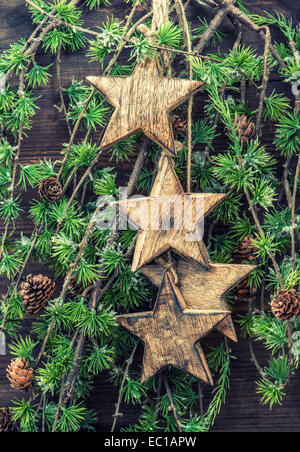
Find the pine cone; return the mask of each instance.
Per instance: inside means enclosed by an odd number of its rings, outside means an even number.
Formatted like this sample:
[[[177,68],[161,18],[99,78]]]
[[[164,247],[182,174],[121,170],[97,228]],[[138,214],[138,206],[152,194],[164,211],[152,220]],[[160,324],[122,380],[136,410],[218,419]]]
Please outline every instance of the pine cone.
[[[186,135],[186,132],[187,120],[179,116],[177,116],[173,118],[173,126],[174,134],[178,137],[182,139],[184,139]]]
[[[15,430],[15,425],[12,420],[11,416],[11,412],[10,408],[0,408],[0,432],[14,432]]]
[[[248,119],[245,115],[239,116],[241,115],[238,115],[233,123],[236,130],[241,136],[241,141],[245,143],[248,142],[249,139],[253,137],[255,131],[255,127],[254,123],[249,120]]]
[[[39,194],[44,200],[49,202],[58,200],[61,197],[62,193],[62,186],[58,179],[54,177],[47,177],[49,178],[42,179],[39,183],[38,192]]]
[[[33,380],[33,370],[30,366],[29,361],[24,358],[18,358],[11,361],[10,365],[8,366],[6,371],[6,375],[11,384],[12,388],[25,392],[27,391],[32,384]]]
[[[271,304],[271,307],[274,314],[279,320],[288,320],[292,319],[296,316],[300,315],[300,296],[295,289],[287,290],[282,289],[278,293],[273,300]]]
[[[252,260],[256,257],[254,256],[257,251],[257,248],[252,244],[253,238],[253,236],[247,235],[246,235],[242,241],[241,241],[237,247],[234,252],[236,257],[242,259],[248,259]]]
[[[26,282],[21,283],[21,288],[20,295],[23,299],[23,303],[27,310],[31,314],[37,314],[46,304],[53,294],[55,290],[55,282],[52,282],[52,280],[46,276],[41,275],[32,276],[31,274],[26,277]]]
[[[255,299],[256,297],[257,289],[253,287],[252,289],[250,288],[249,283],[249,278],[247,278],[241,282],[235,289],[234,291],[236,299],[242,301],[250,301],[250,298]]]

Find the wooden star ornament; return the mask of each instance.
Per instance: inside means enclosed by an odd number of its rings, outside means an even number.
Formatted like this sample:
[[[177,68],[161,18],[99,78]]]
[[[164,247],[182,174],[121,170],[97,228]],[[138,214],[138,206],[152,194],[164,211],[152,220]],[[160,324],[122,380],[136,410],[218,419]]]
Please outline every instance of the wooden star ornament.
[[[161,75],[158,60],[155,58],[144,63],[137,63],[131,76],[125,77],[90,76],[86,80],[97,88],[115,108],[114,112],[106,129],[101,144],[102,149],[108,148],[140,130],[152,140],[171,154],[176,155],[173,131],[169,115],[175,108],[189,97],[194,94],[203,86],[203,82],[176,78],[168,78]]]
[[[187,306],[179,289],[175,284],[173,274],[169,271],[165,271],[160,289],[153,312],[144,312],[118,316],[118,322],[145,342],[142,378],[143,383],[162,369],[169,365],[188,372],[194,376],[208,383],[213,383],[210,371],[200,344],[196,344],[200,338],[204,337],[215,327],[230,314],[228,310],[220,309],[208,312],[201,309],[192,309]]]
[[[132,265],[132,271],[136,271],[158,256],[171,249],[185,258],[199,263],[205,267],[209,268],[209,256],[206,248],[202,240],[202,236],[199,232],[199,222],[213,210],[226,196],[225,194],[193,194],[187,195],[184,191],[176,174],[171,159],[164,154],[160,159],[158,171],[149,198],[132,198],[118,202],[120,213],[125,215],[132,227],[137,227],[141,229],[138,234]],[[174,204],[179,202],[179,208],[168,209],[166,202],[175,198],[176,200]],[[162,227],[167,215],[171,217],[166,229]],[[185,220],[187,212],[189,219],[193,220],[190,224],[186,224]]]
[[[225,294],[236,286],[250,274],[256,267],[255,265],[219,264],[210,263],[209,269],[207,270],[196,264],[180,258],[176,262],[176,272],[181,293],[185,301],[186,305],[189,309],[200,309],[208,313],[227,309]],[[164,266],[160,265],[149,265],[140,270],[155,286],[160,287],[163,278]],[[215,327],[219,331],[232,340],[237,341],[235,330],[231,316],[229,315]]]

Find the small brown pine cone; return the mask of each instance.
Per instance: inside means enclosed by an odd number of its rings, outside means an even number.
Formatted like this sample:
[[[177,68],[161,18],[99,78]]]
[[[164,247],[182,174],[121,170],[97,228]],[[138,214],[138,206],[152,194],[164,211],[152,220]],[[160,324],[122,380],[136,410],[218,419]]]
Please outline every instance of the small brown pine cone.
[[[55,290],[55,283],[50,278],[46,276],[41,275],[32,276],[31,274],[26,277],[26,282],[21,283],[21,288],[20,295],[22,299],[23,303],[27,310],[31,314],[37,314],[47,303],[52,296]]]
[[[253,245],[252,240],[253,242],[253,236],[247,235],[246,235],[236,248],[234,253],[237,258],[244,259],[248,259],[253,260],[255,257],[255,253],[257,252],[257,248]]]
[[[24,358],[18,358],[11,361],[10,365],[8,366],[6,371],[6,375],[11,384],[12,388],[25,392],[27,391],[32,384],[34,375],[33,370],[30,366],[29,361]]]
[[[15,425],[11,417],[11,412],[10,408],[0,408],[0,432],[12,432],[16,431]]]
[[[84,287],[83,284],[78,282],[77,278],[72,278],[70,281],[68,288],[72,295],[76,296],[80,296],[82,295],[84,291]]]
[[[173,128],[175,135],[179,138],[184,139],[186,135],[187,121],[187,120],[179,116],[175,116],[173,119]]]
[[[292,319],[300,314],[300,296],[295,289],[287,290],[281,289],[274,298],[271,304],[272,311],[276,317],[280,320],[288,320]]]
[[[247,278],[241,282],[235,289],[234,291],[236,299],[240,301],[250,301],[251,298],[254,299],[256,298],[257,289],[253,287],[252,289],[250,288],[249,283],[249,278]]]
[[[50,177],[43,179],[39,182],[38,191],[39,195],[46,201],[50,202],[59,200],[62,194],[62,186],[58,179],[54,177]]]
[[[238,115],[233,123],[236,130],[239,135],[240,133],[240,138],[242,142],[246,143],[249,139],[253,137],[255,130],[255,124],[251,121],[244,115],[240,116],[241,115]]]

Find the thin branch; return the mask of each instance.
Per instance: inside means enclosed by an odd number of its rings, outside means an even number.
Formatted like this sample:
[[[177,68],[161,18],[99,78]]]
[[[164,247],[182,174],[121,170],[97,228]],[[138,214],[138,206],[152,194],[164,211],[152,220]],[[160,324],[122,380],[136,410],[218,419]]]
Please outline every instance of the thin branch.
[[[120,407],[122,400],[123,394],[123,390],[124,386],[129,374],[129,369],[133,361],[134,356],[137,350],[139,343],[139,339],[136,343],[134,348],[127,362],[121,385],[119,392],[118,400],[117,402],[115,411],[113,415],[113,422],[111,430],[112,433],[113,431],[114,433],[118,418],[119,417],[124,415],[120,412]]]
[[[292,244],[291,242],[292,248],[292,260],[293,268],[295,271],[296,261],[296,246],[295,233],[295,229],[297,226],[295,218],[296,203],[298,183],[300,174],[300,155],[299,153],[297,164],[294,183],[293,192],[291,203],[291,232]]]
[[[194,96],[190,96],[188,103],[187,128],[187,145],[188,149],[187,162],[187,193],[191,193],[191,164],[193,143],[192,140],[192,118],[193,102]],[[175,0],[175,6],[180,24],[183,30],[185,44],[188,51],[190,54],[192,51],[192,45],[191,41],[189,28],[185,12],[184,7],[181,0]],[[193,78],[193,70],[191,61],[187,61],[187,67],[190,80],[194,79]]]
[[[264,65],[262,81],[262,85],[259,105],[257,117],[256,128],[256,135],[260,134],[261,123],[263,112],[264,103],[265,103],[267,89],[270,75],[270,69],[268,64],[271,42],[271,35],[269,27],[265,26],[260,28],[265,29],[265,40],[264,61]]]
[[[57,80],[59,89],[60,101],[60,106],[58,109],[60,113],[63,112],[65,116],[65,119],[67,123],[67,126],[70,136],[72,136],[72,132],[69,119],[68,120],[67,114],[67,110],[64,99],[62,82],[61,79],[61,62],[62,64],[61,55],[62,48],[61,43],[58,48],[57,55],[56,64],[56,68]]]
[[[182,432],[182,427],[178,417],[177,411],[175,406],[174,403],[172,395],[167,379],[166,375],[164,373],[164,380],[165,386],[169,399],[171,407],[178,429],[179,432]]]

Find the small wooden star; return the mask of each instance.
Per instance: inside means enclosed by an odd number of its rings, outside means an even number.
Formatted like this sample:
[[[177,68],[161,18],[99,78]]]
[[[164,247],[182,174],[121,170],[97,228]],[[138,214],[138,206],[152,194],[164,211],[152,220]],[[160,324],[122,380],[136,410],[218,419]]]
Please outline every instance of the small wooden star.
[[[209,271],[196,264],[180,258],[176,262],[176,272],[181,293],[188,308],[193,309],[201,309],[207,312],[214,312],[219,309],[226,310],[227,306],[225,298],[225,294],[231,290],[249,275],[256,267],[255,265],[219,264],[210,263]],[[164,271],[164,267],[160,265],[149,265],[140,270],[155,286],[160,287]],[[216,327],[219,331],[235,342],[237,341],[235,330],[231,316],[229,316],[221,322]]]
[[[210,371],[200,344],[195,344],[230,314],[228,310],[219,309],[208,312],[204,310],[188,308],[179,289],[175,284],[173,274],[169,271],[165,271],[160,289],[153,312],[144,312],[118,316],[118,322],[144,341],[145,345],[142,378],[142,383],[167,366],[172,365],[177,368],[189,372],[194,376],[208,383],[213,383]]]
[[[193,234],[197,234],[199,221],[209,214],[227,195],[221,194],[211,194],[207,193],[186,195],[175,172],[171,159],[167,156],[162,156],[159,165],[158,172],[149,197],[147,198],[134,198],[118,202],[120,209],[128,218],[131,225],[136,226],[141,228],[138,234],[132,266],[132,271],[136,271],[158,256],[172,248],[176,252],[186,258],[198,262],[206,268],[209,268],[209,256],[206,248],[202,240],[194,240],[199,236],[195,235],[193,240],[190,239]],[[170,211],[172,217],[168,229],[162,229],[161,224],[157,227],[153,228],[153,218],[161,217],[159,223],[163,223],[166,215],[169,211],[164,205],[165,200],[172,198],[175,194],[181,201],[181,208],[175,212]],[[184,216],[184,209],[189,212],[194,219],[192,223],[192,229],[180,221]],[[158,212],[158,205],[161,200],[160,212]],[[200,199],[203,204],[199,207]]]
[[[161,77],[158,60],[155,58],[145,63],[138,63],[130,77],[123,77],[91,76],[86,79],[100,91],[115,108],[102,140],[101,148],[108,148],[140,130],[152,140],[173,155],[175,155],[175,148],[173,132],[169,114],[173,110],[190,96],[195,93],[203,86],[203,82],[174,78]]]

